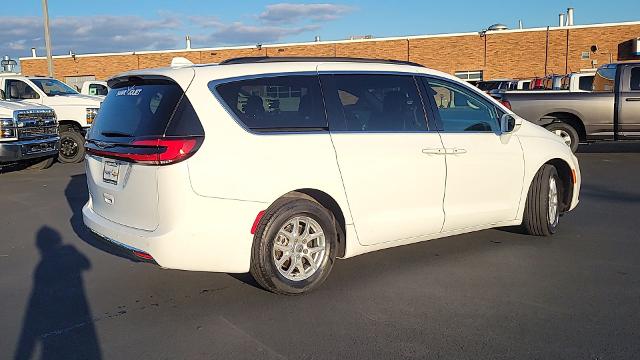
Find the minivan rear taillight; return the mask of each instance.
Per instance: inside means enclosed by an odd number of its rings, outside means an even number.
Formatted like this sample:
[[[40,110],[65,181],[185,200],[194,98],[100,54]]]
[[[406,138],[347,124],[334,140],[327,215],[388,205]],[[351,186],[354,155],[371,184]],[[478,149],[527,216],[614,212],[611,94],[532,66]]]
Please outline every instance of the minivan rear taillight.
[[[202,141],[202,137],[195,137],[163,138],[136,140],[129,144],[110,144],[111,147],[104,149],[97,148],[89,143],[87,147],[87,153],[98,156],[113,158],[144,165],[166,165],[176,163],[186,159],[193,155],[198,149]]]

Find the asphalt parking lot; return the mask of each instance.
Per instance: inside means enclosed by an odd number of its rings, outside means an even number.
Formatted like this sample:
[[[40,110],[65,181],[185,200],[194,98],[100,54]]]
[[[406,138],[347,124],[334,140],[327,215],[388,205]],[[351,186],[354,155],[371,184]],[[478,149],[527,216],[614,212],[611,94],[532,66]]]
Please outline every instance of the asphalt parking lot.
[[[579,154],[584,180],[580,206],[574,212],[562,218],[559,233],[551,238],[535,238],[504,230],[491,230],[382,251],[338,262],[326,283],[317,291],[302,297],[280,297],[257,288],[248,275],[211,274],[165,270],[147,264],[135,263],[99,250],[83,227],[80,210],[87,198],[83,165],[57,165],[46,171],[8,172],[0,175],[0,290],[1,358],[90,358],[125,359],[216,358],[303,359],[382,358],[461,359],[634,359],[640,358],[640,144],[590,145]]]

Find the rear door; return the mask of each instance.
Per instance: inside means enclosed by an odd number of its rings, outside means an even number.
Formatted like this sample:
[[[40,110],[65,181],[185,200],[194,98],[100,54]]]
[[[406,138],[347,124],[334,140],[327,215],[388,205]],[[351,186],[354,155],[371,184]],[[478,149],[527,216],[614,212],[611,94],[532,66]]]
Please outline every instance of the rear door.
[[[440,233],[444,219],[442,205],[446,170],[441,141],[437,131],[429,131],[424,109],[414,76],[408,75],[371,74],[329,74],[321,76],[332,138],[349,205],[360,243],[370,245]],[[330,70],[321,66],[318,71]]]
[[[158,225],[158,168],[163,162],[159,156],[161,151],[184,152],[185,148],[172,148],[190,140],[194,146],[204,133],[182,88],[174,82],[166,78],[156,77],[136,78],[124,78],[115,84],[113,89],[102,104],[101,109],[87,137],[87,154],[86,165],[88,186],[92,201],[93,210],[99,215],[119,224],[149,231],[156,229]]]
[[[622,138],[633,139],[640,138],[640,65],[630,65],[625,67],[621,76],[621,80],[619,103],[618,107],[619,115],[618,114],[620,134]]]

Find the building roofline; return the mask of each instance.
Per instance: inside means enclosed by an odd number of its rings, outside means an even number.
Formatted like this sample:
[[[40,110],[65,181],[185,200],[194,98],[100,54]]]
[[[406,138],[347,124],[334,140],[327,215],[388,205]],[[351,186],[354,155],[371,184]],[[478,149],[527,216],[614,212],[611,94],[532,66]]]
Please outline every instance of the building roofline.
[[[290,43],[263,44],[260,48],[277,48],[295,46],[302,46],[323,45],[390,41],[421,39],[469,36],[479,36],[481,31],[475,32],[448,33],[436,34],[416,35],[393,37],[386,37],[365,39],[317,41]],[[185,53],[207,51],[240,50],[245,49],[256,49],[257,45],[243,45],[241,46],[229,46],[182,49],[153,50],[121,52],[99,53],[75,54],[75,58],[90,57],[138,55],[172,53]],[[630,21],[628,22],[604,23],[567,26],[557,26],[502,30],[490,31],[485,32],[489,35],[497,35],[514,33],[544,31],[571,30],[603,27],[640,25],[640,21]],[[30,56],[18,58],[20,61],[34,59],[39,60],[46,59],[46,56],[39,56],[35,57]],[[54,55],[54,59],[72,58],[72,55]]]

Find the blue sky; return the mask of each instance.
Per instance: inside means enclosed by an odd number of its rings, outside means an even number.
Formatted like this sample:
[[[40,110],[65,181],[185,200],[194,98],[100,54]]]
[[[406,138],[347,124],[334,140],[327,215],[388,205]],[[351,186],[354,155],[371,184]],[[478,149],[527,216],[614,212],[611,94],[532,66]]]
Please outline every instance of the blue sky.
[[[49,10],[52,23],[52,40],[55,54],[64,54],[72,50],[77,53],[108,52],[183,48],[185,34],[192,35],[193,47],[310,41],[318,34],[323,40],[345,39],[352,35],[371,35],[378,37],[477,31],[499,22],[515,28],[520,18],[526,27],[557,25],[558,14],[570,6],[575,8],[575,24],[584,24],[640,20],[640,0],[584,1],[560,1],[544,0],[520,2],[490,1],[342,1],[326,3],[321,1],[303,1],[295,2],[227,0],[210,1],[116,0],[103,1],[49,0]],[[29,56],[31,47],[37,47],[39,54],[44,54],[41,0],[21,0],[4,7],[0,18],[0,55]]]

